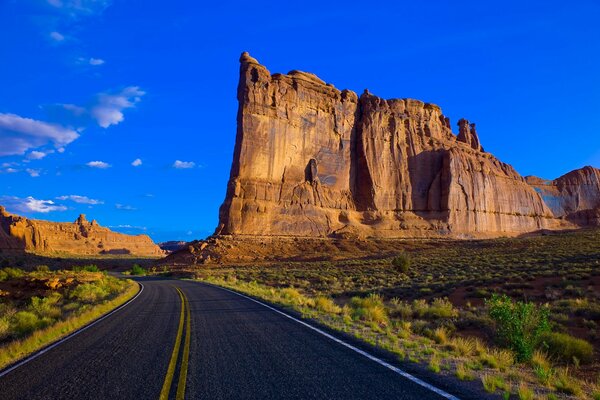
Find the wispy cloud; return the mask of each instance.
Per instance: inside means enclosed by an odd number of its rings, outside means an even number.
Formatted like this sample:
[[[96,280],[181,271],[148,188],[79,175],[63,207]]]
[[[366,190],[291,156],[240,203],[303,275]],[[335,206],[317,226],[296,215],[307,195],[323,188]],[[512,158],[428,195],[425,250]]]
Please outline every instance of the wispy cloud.
[[[62,34],[56,31],[51,31],[53,32],[50,32],[49,36],[53,41],[58,42],[62,42],[65,40],[65,36]]]
[[[106,62],[102,59],[96,58],[90,58],[89,60],[89,64],[93,66],[99,66],[104,64]]]
[[[47,0],[47,3],[51,6],[65,13],[73,18],[77,18],[83,16],[99,15],[108,7],[111,5],[112,1],[108,0]]]
[[[35,169],[27,168],[26,171],[31,177],[39,177],[41,173],[41,170],[39,169]]]
[[[146,93],[136,86],[130,86],[117,93],[112,94],[108,93],[102,93],[98,95],[97,103],[90,111],[91,116],[97,121],[98,125],[104,128],[107,128],[112,125],[116,125],[124,120],[123,110],[135,107],[135,104],[141,101],[141,97]]]
[[[31,160],[36,160],[43,159],[45,156],[46,158],[47,153],[40,151],[31,151],[27,156],[28,159]]]
[[[180,169],[190,169],[195,167],[195,162],[191,161],[186,161],[176,160],[173,164],[173,168]]]
[[[78,138],[79,134],[75,130],[58,125],[23,117],[13,114],[8,114],[0,113],[0,142],[3,144],[0,147],[0,156],[13,155],[21,155],[31,149],[40,147],[51,143],[58,148],[65,146]]]
[[[61,196],[57,197],[57,200],[63,200],[61,201],[69,200],[79,204],[96,205],[104,204],[105,203],[101,200],[93,199],[86,196],[74,195],[63,195],[65,196]]]
[[[101,161],[91,161],[85,164],[87,165],[87,166],[92,168],[105,169],[110,168],[111,166],[111,165],[105,162]]]
[[[117,203],[116,205],[115,203],[115,208],[119,210],[129,211],[133,211],[137,210],[135,207],[128,205],[121,204]]]
[[[4,205],[9,212],[20,213],[47,213],[57,211],[63,211],[68,210],[66,206],[57,204],[51,200],[40,200],[30,196],[25,198],[21,198],[12,196],[0,196],[0,204]]]
[[[131,164],[132,166],[137,167],[142,165],[142,160],[139,158],[135,159]]]

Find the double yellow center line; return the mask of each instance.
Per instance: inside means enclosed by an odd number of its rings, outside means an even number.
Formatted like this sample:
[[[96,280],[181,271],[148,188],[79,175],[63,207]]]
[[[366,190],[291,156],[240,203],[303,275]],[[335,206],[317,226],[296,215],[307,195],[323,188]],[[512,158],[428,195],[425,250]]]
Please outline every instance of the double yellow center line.
[[[176,400],[184,400],[186,383],[189,360],[191,330],[191,314],[188,300],[184,293],[178,288],[176,288],[181,301],[181,307],[179,324],[175,343],[167,371],[160,395],[159,400],[168,400],[175,372],[177,362],[180,350],[184,327],[185,322],[185,337],[183,353],[177,385]]]

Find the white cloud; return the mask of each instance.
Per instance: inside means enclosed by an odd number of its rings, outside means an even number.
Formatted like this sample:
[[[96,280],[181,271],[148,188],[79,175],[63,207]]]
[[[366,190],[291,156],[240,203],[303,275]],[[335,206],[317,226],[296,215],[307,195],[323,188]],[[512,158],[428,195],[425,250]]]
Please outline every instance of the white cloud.
[[[115,208],[120,210],[131,211],[138,210],[134,207],[129,205],[125,205],[117,203],[116,205],[115,203]]]
[[[90,58],[89,60],[89,64],[95,66],[99,66],[104,64],[106,62],[102,59],[94,58]]]
[[[43,152],[39,151],[31,151],[27,156],[28,159],[33,160],[38,160],[44,158],[47,154]]]
[[[132,86],[124,89],[120,92],[115,94],[102,93],[98,95],[98,102],[90,111],[91,116],[92,116],[102,128],[107,128],[111,125],[116,125],[124,120],[123,109],[132,108],[141,100],[141,97],[146,93],[136,86]]]
[[[41,170],[39,169],[31,169],[29,168],[25,171],[32,177],[39,177],[41,172]]]
[[[47,0],[48,4],[69,14],[71,17],[76,18],[80,16],[101,14],[112,2],[109,0]]]
[[[195,166],[195,162],[191,161],[187,162],[188,161],[183,161],[177,160],[173,163],[173,167],[177,169],[187,169],[194,168]]]
[[[57,152],[60,153],[64,153],[65,151],[66,150],[62,147],[61,147],[57,149]]]
[[[137,167],[142,165],[142,160],[139,158],[135,159],[131,164],[132,166]]]
[[[92,168],[106,169],[111,167],[111,165],[105,162],[101,161],[91,161],[86,164],[86,165]]]
[[[72,104],[60,104],[58,105],[77,116],[83,115],[87,112],[85,108]]]
[[[65,36],[60,33],[56,31],[54,31],[49,34],[49,35],[51,39],[57,42],[61,42],[65,40]]]
[[[30,149],[39,147],[47,144],[51,142],[57,148],[65,146],[78,138],[79,134],[74,130],[58,125],[23,117],[13,114],[0,113],[0,144],[0,156],[13,155],[21,155]]]
[[[28,213],[32,212],[39,213],[46,213],[56,211],[63,211],[67,210],[67,207],[57,204],[51,200],[42,200],[36,199],[30,196],[25,198],[20,198],[12,196],[2,196],[0,199],[0,204],[3,204],[9,211],[17,213]]]
[[[11,167],[8,168],[4,171],[7,173],[14,173],[18,172],[18,170]]]
[[[100,200],[90,198],[86,196],[74,195],[63,195],[65,196],[60,196],[56,198],[59,200],[69,200],[79,204],[83,204],[94,205],[104,204],[104,202]]]

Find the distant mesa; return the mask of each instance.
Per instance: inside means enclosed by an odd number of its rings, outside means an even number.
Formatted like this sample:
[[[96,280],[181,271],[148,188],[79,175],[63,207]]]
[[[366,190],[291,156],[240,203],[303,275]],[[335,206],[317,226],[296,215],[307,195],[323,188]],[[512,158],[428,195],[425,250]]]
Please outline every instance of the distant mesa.
[[[18,252],[28,252],[45,255],[129,255],[147,257],[159,257],[165,254],[147,235],[132,236],[114,232],[107,228],[101,227],[96,220],[88,221],[83,213],[72,223],[61,223],[30,219],[8,213],[4,207],[0,206],[0,250]]]
[[[310,73],[293,71],[288,74],[273,74],[246,52],[240,57],[240,77],[237,96],[239,105],[235,148],[226,197],[220,209],[215,238],[338,238],[342,237],[369,238],[480,238],[518,235],[539,230],[569,229],[599,224],[600,190],[599,169],[587,167],[550,182],[520,176],[512,167],[484,151],[474,124],[464,119],[458,120],[458,135],[452,132],[451,123],[438,106],[413,99],[382,99],[365,90],[360,96],[349,90],[339,90]],[[202,244],[206,250],[189,250],[201,259],[210,248],[210,241]]]

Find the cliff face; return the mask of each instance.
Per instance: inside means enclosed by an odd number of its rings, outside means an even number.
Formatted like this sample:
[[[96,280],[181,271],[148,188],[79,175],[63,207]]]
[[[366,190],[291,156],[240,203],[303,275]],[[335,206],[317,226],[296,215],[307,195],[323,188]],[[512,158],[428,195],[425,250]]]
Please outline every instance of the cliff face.
[[[552,181],[548,181],[535,177],[527,177],[527,182],[540,194],[555,216],[566,219],[581,226],[591,225],[596,226],[600,226],[600,170],[589,166],[580,169],[572,171]]]
[[[452,133],[449,120],[436,105],[409,99],[384,100],[365,91],[360,97],[350,90],[340,91],[312,74],[297,71],[273,75],[245,52],[240,60],[238,127],[232,168],[225,201],[221,207],[218,234],[322,237],[333,236],[424,237],[447,235],[459,237],[510,235],[542,229],[572,226],[568,222],[557,220],[542,198],[514,169],[483,150],[474,125],[460,119],[458,137]]]
[[[73,223],[60,223],[29,219],[7,213],[4,208],[0,206],[0,249],[11,251],[25,251],[51,255],[52,254],[90,255],[111,254],[126,254],[138,256],[148,256],[157,257],[165,254],[147,235],[132,236],[114,232],[107,228],[99,226],[96,221],[88,222],[83,214]]]

